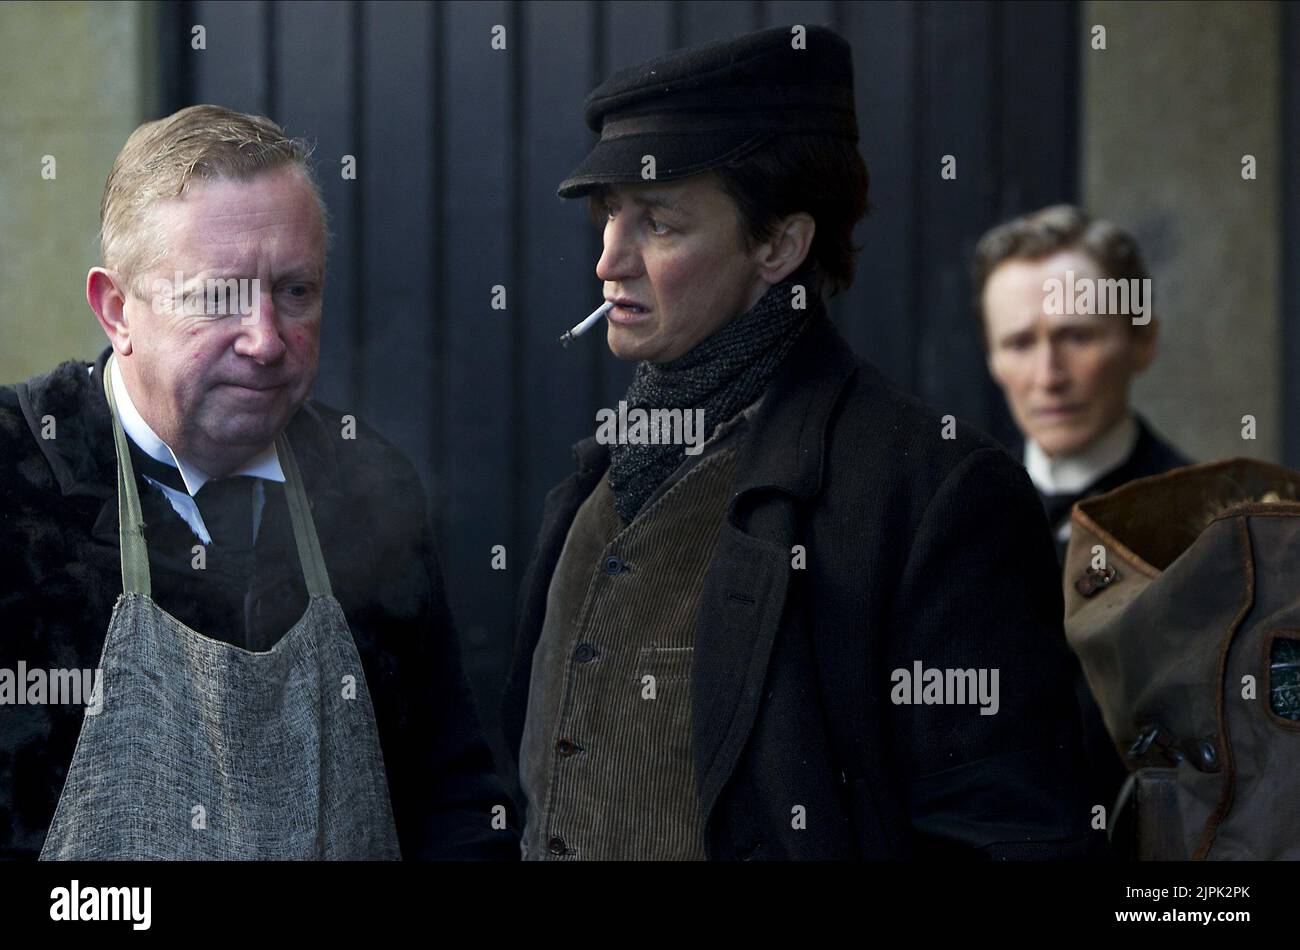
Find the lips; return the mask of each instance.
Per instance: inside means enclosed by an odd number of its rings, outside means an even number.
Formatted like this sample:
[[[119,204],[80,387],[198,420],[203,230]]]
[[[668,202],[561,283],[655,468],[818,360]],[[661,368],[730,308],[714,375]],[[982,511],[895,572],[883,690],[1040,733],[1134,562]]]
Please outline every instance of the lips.
[[[255,392],[269,392],[281,389],[286,384],[274,384],[270,385],[262,384],[224,383],[225,386]]]
[[[607,318],[613,322],[623,324],[636,322],[642,319],[650,312],[650,308],[631,298],[623,297],[606,298],[615,305],[607,314]]]
[[[632,298],[622,297],[607,298],[618,307],[624,309],[634,312],[648,312],[649,308]]]

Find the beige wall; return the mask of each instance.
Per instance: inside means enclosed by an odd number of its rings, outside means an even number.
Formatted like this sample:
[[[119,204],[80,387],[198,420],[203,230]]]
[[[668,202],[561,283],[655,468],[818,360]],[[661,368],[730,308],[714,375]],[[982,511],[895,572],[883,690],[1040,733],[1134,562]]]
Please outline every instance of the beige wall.
[[[1084,202],[1091,210],[1134,231],[1153,271],[1155,308],[1162,321],[1160,356],[1134,390],[1134,405],[1178,446],[1197,459],[1239,455],[1279,457],[1279,156],[1279,7],[1267,2],[1132,3],[1095,1],[1082,6],[1083,152],[1081,158]],[[1108,49],[1094,52],[1089,41],[1094,23],[1106,26]],[[1241,180],[1242,155],[1256,155],[1258,180]],[[1258,441],[1242,441],[1242,415],[1257,417]]]
[[[125,138],[153,110],[154,12],[150,3],[0,3],[0,89],[4,89],[4,105],[0,112],[0,346],[0,383],[10,383],[49,369],[66,358],[93,358],[107,343],[84,299],[85,272],[98,261],[98,206],[106,175]],[[42,157],[55,156],[55,179],[42,179]]]

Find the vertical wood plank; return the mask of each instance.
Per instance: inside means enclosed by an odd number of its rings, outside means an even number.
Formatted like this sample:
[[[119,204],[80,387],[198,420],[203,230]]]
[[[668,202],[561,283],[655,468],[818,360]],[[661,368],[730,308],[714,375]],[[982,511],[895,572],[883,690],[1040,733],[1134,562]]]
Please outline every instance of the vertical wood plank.
[[[1075,201],[1079,190],[1076,176],[1078,145],[1078,34],[1074,24],[1078,13],[1076,4],[1063,0],[1029,2],[1018,0],[1003,5],[1000,35],[994,38],[1002,105],[1000,192],[996,215],[999,220],[1060,201]]]
[[[437,410],[437,393],[442,367],[435,364],[434,323],[447,317],[436,308],[432,203],[433,133],[429,99],[433,91],[434,53],[432,9],[428,4],[365,5],[361,69],[363,74],[357,155],[359,182],[363,195],[359,245],[362,281],[360,387],[359,412],[410,456],[428,489],[433,486],[435,459],[431,418]]]
[[[733,37],[759,28],[758,6],[754,3],[731,0],[690,0],[681,6],[682,28],[682,46],[688,46]]]
[[[605,347],[603,327],[597,327],[565,349],[558,344],[559,336],[601,301],[601,286],[595,275],[591,250],[594,227],[587,218],[585,201],[560,199],[555,190],[561,180],[584,157],[595,137],[582,120],[582,104],[591,87],[594,48],[592,4],[549,1],[523,6],[525,36],[522,131],[525,148],[520,162],[521,212],[516,221],[523,256],[516,302],[511,311],[521,338],[520,368],[519,439],[523,452],[520,484],[521,535],[515,562],[520,573],[540,521],[545,492],[574,470],[570,445],[594,432],[598,370],[592,352]]]
[[[515,536],[513,466],[518,435],[513,393],[512,319],[521,302],[515,284],[512,237],[517,208],[512,175],[520,152],[511,127],[514,103],[514,70],[518,69],[522,40],[506,2],[451,4],[444,8],[445,92],[443,122],[445,141],[443,253],[446,261],[444,330],[445,380],[439,403],[444,458],[441,527],[449,596],[466,645],[475,656],[508,631],[521,550],[509,550]],[[491,549],[496,544],[506,545],[515,570],[491,570]],[[492,309],[492,287],[505,286],[508,310]],[[493,26],[506,26],[507,49],[491,48]]]
[[[785,25],[803,24],[802,25],[814,24],[834,27],[837,14],[833,0],[761,0],[758,6],[755,28],[760,29]]]
[[[842,31],[853,49],[860,149],[870,174],[869,215],[855,228],[855,245],[860,247],[854,284],[832,305],[839,327],[858,353],[870,361],[895,383],[911,391],[916,385],[916,346],[920,323],[916,251],[917,237],[917,177],[920,166],[917,152],[919,15],[916,5],[899,1],[868,4],[844,3]]]
[[[987,381],[987,369],[969,304],[969,261],[983,223],[992,220],[999,178],[996,100],[988,66],[994,30],[992,6],[987,3],[940,2],[921,8],[923,102],[916,169],[920,181],[919,312],[922,322],[919,342],[917,390],[939,413],[959,416],[981,428],[987,427],[983,399],[977,398]],[[941,179],[941,165],[944,155],[956,157],[956,180]]]
[[[266,4],[261,0],[237,4],[202,0],[191,4],[192,21],[184,26],[185,56],[190,60],[197,103],[210,103],[227,107],[241,112],[263,114],[268,110],[268,38],[266,28]],[[189,39],[193,25],[204,25],[206,36],[206,50],[195,50],[190,47]]]
[[[362,361],[358,355],[358,286],[356,277],[360,236],[356,210],[361,179],[345,181],[342,177],[342,155],[358,153],[359,148],[354,119],[355,31],[350,4],[323,2],[305,2],[272,6],[273,41],[271,69],[274,85],[274,116],[290,135],[304,135],[316,142],[314,158],[328,210],[334,241],[329,251],[321,343],[320,370],[314,391],[315,397],[345,413],[357,413]]]

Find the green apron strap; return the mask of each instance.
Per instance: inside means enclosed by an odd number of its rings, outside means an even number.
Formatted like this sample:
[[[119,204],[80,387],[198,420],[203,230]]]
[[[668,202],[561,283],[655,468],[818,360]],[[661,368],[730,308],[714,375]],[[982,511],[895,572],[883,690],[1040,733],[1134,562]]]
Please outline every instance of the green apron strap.
[[[151,596],[151,582],[142,511],[126,436],[119,419],[111,381],[112,357],[104,369],[104,386],[112,418],[117,462],[117,491],[119,514],[119,539],[123,593],[138,593]]]
[[[276,439],[276,448],[285,477],[285,496],[292,522],[296,544],[307,590],[312,596],[328,596],[332,594],[329,578],[295,456],[284,433],[280,432]]]

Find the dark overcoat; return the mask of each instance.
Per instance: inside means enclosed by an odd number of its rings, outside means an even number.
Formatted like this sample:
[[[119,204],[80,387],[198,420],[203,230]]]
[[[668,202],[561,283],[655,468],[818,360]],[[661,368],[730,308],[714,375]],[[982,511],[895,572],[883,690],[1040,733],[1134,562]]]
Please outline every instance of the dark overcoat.
[[[824,317],[811,325],[778,371],[740,452],[735,484],[705,583],[695,633],[693,753],[707,852],[712,859],[830,859],[952,856],[1047,858],[1090,854],[1099,843],[1083,788],[1080,741],[1062,627],[1063,601],[1044,512],[1022,466],[984,435],[958,422],[953,433],[939,414],[891,386],[875,369],[859,360]],[[545,618],[548,586],[575,514],[608,465],[608,450],[591,438],[574,447],[579,469],[548,495],[539,537],[520,594],[515,655],[502,710],[508,745],[517,751],[525,719],[532,658]],[[912,670],[918,660],[924,668],[998,670],[1000,699],[996,715],[980,715],[977,705],[896,704],[894,670]]]
[[[410,462],[372,430],[358,422],[354,439],[342,440],[342,413],[309,401],[290,422],[286,432],[300,467],[333,590],[349,621],[373,702],[401,850],[405,858],[480,857],[518,858],[514,831],[493,829],[493,809],[508,801],[495,776],[462,667],[433,545],[421,481]],[[97,666],[114,605],[121,592],[114,439],[103,384],[106,349],[89,372],[85,362],[68,362],[19,386],[0,388],[0,668],[91,669]],[[0,705],[0,857],[31,858],[38,854],[54,812],[80,730],[83,706],[69,705]],[[281,564],[264,565],[247,594],[202,587],[188,559],[161,550],[151,540],[171,515],[165,503],[146,531],[155,599],[177,617],[214,617],[230,592],[234,610],[276,610],[297,592],[306,606],[301,571],[291,546]],[[267,520],[284,504],[281,488],[267,489]]]
[[[1076,698],[1080,712],[1091,801],[1103,804],[1111,812],[1130,770],[1119,756],[1081,666],[1072,655]],[[1138,436],[1131,454],[1121,465],[1102,476],[1080,493],[1080,500],[1109,492],[1137,479],[1159,474],[1191,464],[1189,459],[1161,437],[1140,414],[1135,414]],[[1064,573],[1069,542],[1068,538],[1055,541],[1058,561]],[[1019,439],[1009,447],[1015,458],[1024,458],[1024,441]],[[1065,576],[1064,583],[1072,586],[1080,578]]]

